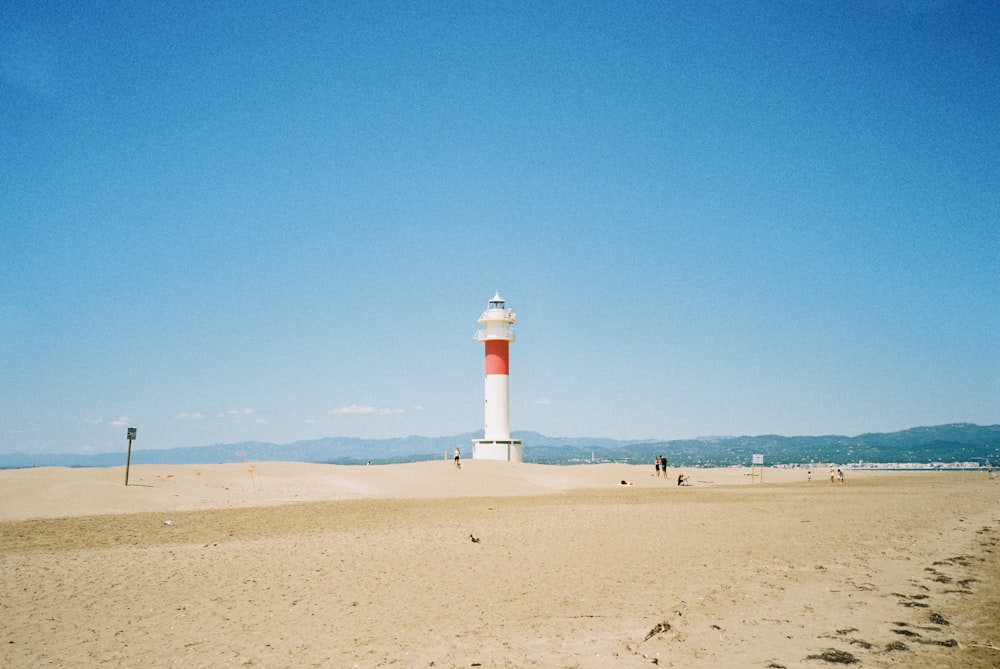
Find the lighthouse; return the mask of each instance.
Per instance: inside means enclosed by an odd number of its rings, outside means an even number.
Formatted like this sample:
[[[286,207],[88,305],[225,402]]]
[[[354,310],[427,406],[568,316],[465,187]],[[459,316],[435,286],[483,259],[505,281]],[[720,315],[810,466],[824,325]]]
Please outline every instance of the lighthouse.
[[[510,439],[509,414],[509,345],[516,340],[513,325],[517,317],[513,310],[505,306],[505,301],[496,293],[477,322],[484,327],[476,332],[475,340],[485,345],[485,420],[484,439],[473,439],[473,459],[496,460],[516,462],[522,462],[522,441]]]

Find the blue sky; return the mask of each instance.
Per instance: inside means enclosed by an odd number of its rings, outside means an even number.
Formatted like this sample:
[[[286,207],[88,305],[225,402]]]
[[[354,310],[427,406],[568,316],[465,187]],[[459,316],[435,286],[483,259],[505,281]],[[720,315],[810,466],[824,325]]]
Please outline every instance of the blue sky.
[[[497,289],[519,316],[511,358],[511,428],[561,436],[667,439],[720,434],[854,434],[949,422],[1000,423],[1000,8],[987,2],[526,2],[299,3],[295,2],[0,2],[0,452],[100,452],[123,448],[126,425],[140,429],[135,448],[164,448],[246,440],[285,442],[329,436],[440,436],[483,429],[483,364],[476,320]]]

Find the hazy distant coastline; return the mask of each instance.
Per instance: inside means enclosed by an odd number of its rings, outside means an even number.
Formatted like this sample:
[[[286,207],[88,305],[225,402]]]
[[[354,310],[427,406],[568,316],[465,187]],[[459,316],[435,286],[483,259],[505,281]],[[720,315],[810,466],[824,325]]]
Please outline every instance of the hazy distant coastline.
[[[692,467],[749,466],[752,454],[762,453],[768,466],[805,466],[815,463],[838,463],[853,468],[884,469],[947,469],[976,467],[1000,462],[1000,425],[984,426],[962,423],[913,428],[891,433],[871,433],[854,436],[784,436],[774,435],[702,438],[666,441],[552,437],[533,432],[513,432],[513,436],[524,441],[525,461],[546,464],[566,464],[618,462],[632,464],[650,463],[655,455],[665,455],[673,465]],[[444,458],[457,447],[465,450],[478,432],[440,437],[409,437],[393,439],[367,439],[336,437],[288,443],[247,442],[167,449],[142,449],[136,441],[131,453],[131,464],[208,464],[247,461],[279,461],[336,464],[391,464]],[[81,467],[109,467],[125,465],[125,444],[120,452],[92,454],[70,453],[0,453],[0,469],[52,466]]]

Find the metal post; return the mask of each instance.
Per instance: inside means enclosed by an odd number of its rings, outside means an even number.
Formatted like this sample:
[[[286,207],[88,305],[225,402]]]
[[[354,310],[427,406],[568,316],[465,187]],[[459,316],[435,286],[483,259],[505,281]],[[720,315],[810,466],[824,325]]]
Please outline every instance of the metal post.
[[[129,475],[130,459],[132,440],[130,437],[128,440],[128,450],[126,466],[125,480],[125,484],[127,487],[128,483]]]

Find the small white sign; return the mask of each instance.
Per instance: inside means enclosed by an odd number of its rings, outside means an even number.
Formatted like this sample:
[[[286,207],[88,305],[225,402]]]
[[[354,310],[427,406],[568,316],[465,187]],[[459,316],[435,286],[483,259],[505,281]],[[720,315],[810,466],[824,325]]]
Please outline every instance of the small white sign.
[[[764,461],[764,457],[763,454],[752,454],[752,464],[757,465],[763,465]]]

